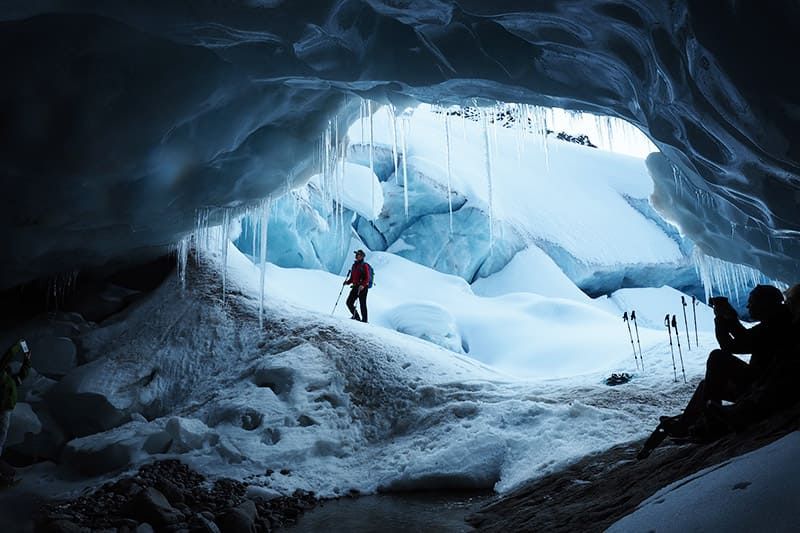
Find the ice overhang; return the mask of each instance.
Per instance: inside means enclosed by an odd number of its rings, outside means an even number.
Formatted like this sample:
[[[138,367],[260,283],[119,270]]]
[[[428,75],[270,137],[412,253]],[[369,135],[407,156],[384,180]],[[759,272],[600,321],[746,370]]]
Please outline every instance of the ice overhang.
[[[400,105],[414,101],[463,103],[474,98],[566,107],[624,118],[646,131],[664,154],[649,161],[658,187],[654,202],[712,255],[758,267],[771,277],[794,283],[800,276],[800,164],[800,101],[791,57],[800,7],[790,3],[562,0],[557,2],[409,1],[223,2],[93,3],[69,1],[7,2],[0,13],[0,65],[6,81],[0,88],[0,168],[4,200],[0,233],[6,254],[0,270],[0,287],[89,266],[161,252],[192,230],[198,208],[245,205],[313,175],[320,138],[330,120],[349,121],[355,112],[353,94]]]

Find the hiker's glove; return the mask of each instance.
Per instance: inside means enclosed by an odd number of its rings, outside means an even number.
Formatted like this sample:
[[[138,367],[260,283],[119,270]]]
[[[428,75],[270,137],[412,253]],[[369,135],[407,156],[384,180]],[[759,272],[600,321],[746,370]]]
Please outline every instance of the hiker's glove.
[[[364,289],[366,287],[362,286],[359,286],[358,291],[360,294]]]

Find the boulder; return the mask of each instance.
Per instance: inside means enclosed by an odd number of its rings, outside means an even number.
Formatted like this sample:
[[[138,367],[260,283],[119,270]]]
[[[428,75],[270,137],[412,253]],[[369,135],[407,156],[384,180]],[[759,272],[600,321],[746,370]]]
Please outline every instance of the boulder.
[[[61,455],[61,462],[74,472],[84,476],[95,476],[124,468],[130,465],[137,457],[143,459],[147,453],[144,447],[149,438],[156,434],[163,432],[163,422],[142,423],[138,422],[131,422],[117,428],[104,432],[72,440],[66,444]]]
[[[31,368],[29,375],[18,388],[18,398],[22,401],[30,403],[39,402],[43,401],[46,395],[53,386],[57,384],[57,381],[38,373],[35,368]]]
[[[32,365],[39,373],[47,377],[55,379],[60,379],[78,365],[77,350],[75,344],[69,337],[45,337],[33,340],[31,343],[31,351],[32,355],[31,359]]]
[[[172,507],[163,494],[153,487],[147,487],[136,495],[123,509],[125,515],[135,520],[155,526],[158,528],[168,526],[183,521],[183,516],[179,511]],[[137,531],[139,531],[142,526],[140,525]],[[151,526],[150,531],[154,530]]]
[[[59,425],[53,418],[46,406],[42,404],[37,404],[33,406],[33,413],[38,419],[42,429],[38,432],[26,432],[21,443],[10,445],[10,447],[16,454],[36,460],[46,459],[56,461],[59,457],[63,446],[67,439]]]
[[[189,522],[189,529],[190,533],[221,533],[219,527],[212,521],[200,514],[196,514]]]
[[[122,399],[110,397],[116,390],[107,384],[109,373],[112,369],[105,366],[106,362],[101,359],[74,369],[46,394],[45,400],[54,416],[66,433],[72,436],[81,437],[101,432],[118,426],[129,420],[129,414],[125,406],[131,402],[126,398]]]
[[[255,523],[258,517],[256,506],[251,500],[245,500],[242,504],[224,513],[218,521],[220,531],[223,533],[243,533],[255,531]]]
[[[166,424],[165,430],[172,439],[172,445],[170,451],[177,453],[185,453],[192,450],[200,449],[206,446],[214,446],[219,440],[219,435],[200,420],[177,417],[173,417]]]
[[[7,439],[5,445],[10,447],[23,442],[27,434],[36,434],[40,433],[42,429],[42,425],[38,417],[29,404],[21,402],[20,401],[12,413]]]

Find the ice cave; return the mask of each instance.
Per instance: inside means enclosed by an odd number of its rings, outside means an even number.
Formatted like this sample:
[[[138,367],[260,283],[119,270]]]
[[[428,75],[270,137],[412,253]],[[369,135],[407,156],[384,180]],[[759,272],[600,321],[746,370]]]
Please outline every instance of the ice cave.
[[[796,2],[665,0],[229,0],[163,1],[9,0],[0,4],[0,169],[3,196],[0,277],[2,360],[0,423],[0,530],[9,532],[492,531],[796,531],[798,520],[800,397],[795,391],[800,362],[797,283],[800,279],[800,100],[794,59],[800,7]],[[712,349],[752,372],[766,348],[742,342],[768,331],[776,339],[780,311],[782,344],[769,343],[770,373],[716,387]],[[687,416],[698,394],[704,394],[700,422],[684,435],[668,424]],[[756,285],[776,293],[774,315],[754,301]],[[737,327],[720,334],[731,312]]]

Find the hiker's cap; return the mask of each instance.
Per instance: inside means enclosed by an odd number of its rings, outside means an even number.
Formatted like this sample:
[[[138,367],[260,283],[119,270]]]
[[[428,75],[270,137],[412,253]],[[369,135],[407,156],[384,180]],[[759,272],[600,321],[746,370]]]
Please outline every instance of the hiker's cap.
[[[360,255],[365,256],[365,252],[363,250],[359,249],[354,252],[355,255]]]

